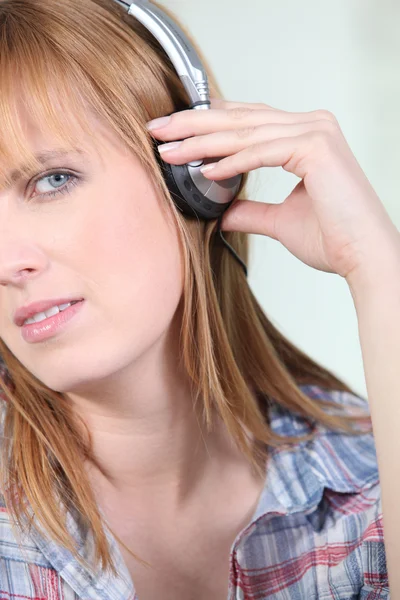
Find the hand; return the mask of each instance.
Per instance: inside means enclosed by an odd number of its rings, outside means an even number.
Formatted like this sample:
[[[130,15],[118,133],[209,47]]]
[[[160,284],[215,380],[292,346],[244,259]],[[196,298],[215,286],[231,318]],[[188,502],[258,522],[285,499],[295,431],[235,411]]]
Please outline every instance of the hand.
[[[281,167],[302,179],[282,204],[276,204],[237,199],[225,213],[221,225],[222,230],[263,234],[279,241],[294,255],[306,264],[319,270],[338,274],[347,279],[359,269],[367,268],[371,254],[384,247],[388,237],[400,244],[400,235],[349,147],[336,119],[329,111],[319,110],[303,113],[293,113],[276,109],[264,104],[251,104],[212,99],[210,111],[186,110],[172,115],[168,125],[151,131],[152,135],[164,141],[184,140],[177,149],[161,153],[163,160],[173,164],[182,164],[197,159],[224,156],[205,176],[211,180],[221,180],[262,167]]]

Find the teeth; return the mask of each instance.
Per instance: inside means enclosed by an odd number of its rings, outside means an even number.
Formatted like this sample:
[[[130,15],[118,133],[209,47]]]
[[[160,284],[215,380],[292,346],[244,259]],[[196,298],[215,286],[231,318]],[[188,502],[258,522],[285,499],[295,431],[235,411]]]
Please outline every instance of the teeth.
[[[71,303],[66,303],[59,306],[55,306],[43,312],[38,313],[24,322],[24,325],[27,325],[40,322],[63,311],[73,304]]]
[[[77,303],[74,301],[73,303],[69,303],[63,304],[58,307],[54,307],[57,308],[59,308],[59,312],[64,310],[70,306],[74,303]]]
[[[45,316],[45,317],[49,317],[54,316],[54,315],[59,313],[60,311],[60,309],[56,306],[44,312]],[[43,314],[42,312],[41,314]]]

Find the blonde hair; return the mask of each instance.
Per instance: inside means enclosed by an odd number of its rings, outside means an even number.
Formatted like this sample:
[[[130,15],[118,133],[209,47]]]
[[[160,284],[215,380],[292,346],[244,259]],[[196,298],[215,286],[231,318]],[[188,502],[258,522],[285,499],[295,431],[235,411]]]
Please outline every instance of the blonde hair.
[[[71,134],[77,123],[87,135],[92,135],[84,115],[88,109],[110,127],[139,159],[158,187],[167,213],[175,222],[184,257],[184,286],[182,298],[181,359],[192,383],[194,401],[200,401],[205,423],[210,431],[216,415],[222,419],[233,439],[257,472],[262,476],[268,456],[268,448],[297,443],[313,436],[282,438],[273,433],[268,420],[268,407],[274,402],[311,421],[357,435],[354,425],[369,418],[345,414],[329,415],[323,407],[335,407],[336,403],[309,398],[299,387],[303,384],[317,385],[327,390],[352,391],[348,386],[297,348],[267,318],[252,292],[241,267],[218,241],[215,222],[202,222],[184,217],[174,205],[154,156],[151,137],[144,126],[148,120],[189,107],[188,97],[169,59],[153,36],[137,21],[130,17],[112,0],[3,0],[0,4],[0,177],[6,184],[9,167],[22,162],[27,165],[27,173],[40,168],[31,152],[17,113],[17,100],[23,100],[28,113],[36,123],[42,124],[67,146],[75,147],[77,140]],[[73,539],[68,532],[62,507],[73,507],[93,537],[97,563],[116,574],[100,513],[83,464],[86,459],[96,462],[92,453],[89,433],[84,439],[65,396],[48,388],[27,370],[0,339],[0,352],[8,374],[2,385],[5,403],[4,430],[1,451],[1,486],[8,511],[15,521],[14,527],[24,528],[24,521],[32,522],[31,510],[50,537],[78,556]],[[248,260],[248,235],[226,231],[224,236],[246,264]],[[212,96],[221,96],[206,60],[196,47],[209,73]],[[246,175],[238,196],[245,197]]]

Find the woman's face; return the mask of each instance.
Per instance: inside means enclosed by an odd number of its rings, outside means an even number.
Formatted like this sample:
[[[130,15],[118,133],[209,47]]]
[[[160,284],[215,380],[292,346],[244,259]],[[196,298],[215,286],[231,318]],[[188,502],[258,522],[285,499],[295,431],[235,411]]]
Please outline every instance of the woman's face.
[[[51,389],[62,392],[77,390],[97,379],[107,378],[135,362],[166,334],[179,303],[182,292],[182,261],[177,234],[171,220],[167,220],[155,188],[138,161],[108,130],[93,121],[93,130],[100,134],[95,148],[86,137],[82,140],[85,153],[49,158],[41,171],[28,180],[22,179],[9,189],[0,191],[0,337],[24,366]],[[26,341],[22,335],[22,329],[13,322],[16,309],[37,301],[64,298],[85,299],[79,310],[61,331],[42,341]],[[56,150],[54,142],[37,128],[27,125],[30,141],[36,153]]]

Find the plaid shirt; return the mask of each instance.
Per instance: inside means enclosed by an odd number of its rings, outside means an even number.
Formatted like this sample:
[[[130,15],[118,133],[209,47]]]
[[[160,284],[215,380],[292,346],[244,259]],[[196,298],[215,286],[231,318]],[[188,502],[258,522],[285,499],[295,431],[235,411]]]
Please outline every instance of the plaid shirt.
[[[238,534],[231,548],[228,600],[304,600],[325,599],[348,600],[352,599],[375,600],[390,598],[384,544],[379,478],[373,434],[354,436],[330,431],[317,423],[317,436],[313,441],[271,450],[265,486],[254,514],[247,526]],[[0,509],[0,600],[138,600],[133,583],[115,540],[109,530],[104,528],[120,575],[116,578],[105,572],[91,573],[80,565],[71,553],[39,531],[40,525],[20,536],[20,546],[13,534],[3,500]],[[273,404],[270,409],[271,428],[280,436],[296,436],[309,432],[310,423]],[[315,386],[301,386],[311,398],[333,399],[348,406],[368,408],[363,400],[349,393],[336,391],[326,392]],[[80,554],[90,561],[95,556],[90,536],[82,537],[77,520],[68,512],[67,524],[71,533],[79,542]]]

